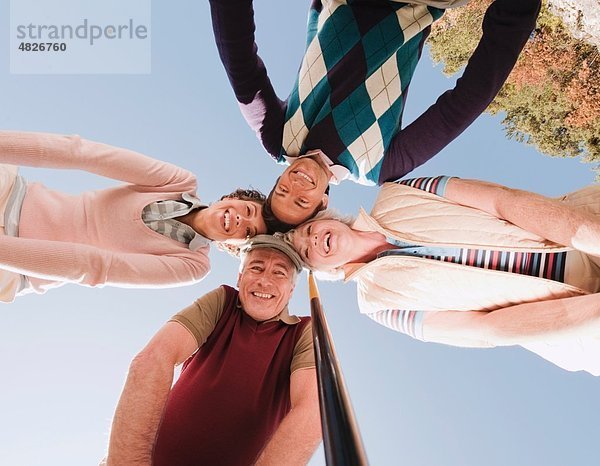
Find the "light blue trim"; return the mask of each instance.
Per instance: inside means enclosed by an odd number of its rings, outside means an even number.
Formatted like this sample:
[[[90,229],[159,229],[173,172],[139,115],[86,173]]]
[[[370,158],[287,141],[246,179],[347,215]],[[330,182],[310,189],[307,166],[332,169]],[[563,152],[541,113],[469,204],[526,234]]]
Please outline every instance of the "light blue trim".
[[[423,322],[426,311],[413,311],[415,314],[413,322],[414,336],[417,339],[421,341],[425,341],[423,335]]]
[[[386,239],[388,243],[398,247],[400,249],[394,249],[381,252],[377,257],[382,257],[394,255],[400,255],[420,257],[427,256],[431,256],[438,257],[442,256],[459,258],[461,252],[461,248],[449,247],[436,247],[412,245],[411,244],[396,240],[393,238],[387,237]]]
[[[447,185],[448,181],[452,178],[456,178],[457,177],[453,177],[442,175],[444,176],[440,176],[440,180],[437,187],[435,194],[441,197],[445,197],[445,192]]]

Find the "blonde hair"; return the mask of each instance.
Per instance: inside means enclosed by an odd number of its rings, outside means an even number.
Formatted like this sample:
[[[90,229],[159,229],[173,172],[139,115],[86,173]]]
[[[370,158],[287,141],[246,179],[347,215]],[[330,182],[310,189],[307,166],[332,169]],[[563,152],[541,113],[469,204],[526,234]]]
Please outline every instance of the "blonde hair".
[[[293,241],[297,228],[320,220],[331,220],[338,221],[350,227],[351,227],[355,220],[355,216],[343,214],[336,210],[331,208],[319,212],[316,216],[308,220],[294,229],[291,230],[285,233],[276,233],[274,234],[291,246],[294,247]],[[318,270],[306,263],[304,267],[314,272],[316,277],[320,280],[331,281],[337,281],[344,278],[343,266],[337,267],[333,269],[323,270]]]

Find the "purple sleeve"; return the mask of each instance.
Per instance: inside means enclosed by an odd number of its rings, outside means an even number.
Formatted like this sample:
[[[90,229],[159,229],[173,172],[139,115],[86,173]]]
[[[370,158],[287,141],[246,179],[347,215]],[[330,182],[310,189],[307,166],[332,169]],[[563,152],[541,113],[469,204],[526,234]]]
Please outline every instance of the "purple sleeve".
[[[285,115],[286,103],[278,98],[268,77],[264,63],[258,55],[258,48],[255,42],[254,32],[255,30],[252,0],[210,0],[214,34],[218,51],[243,115],[249,125],[256,133],[266,151],[277,161],[280,152]]]
[[[483,21],[483,35],[476,49],[469,60],[462,77],[458,79],[455,88],[442,94],[431,107],[395,136],[385,154],[379,179],[379,184],[400,178],[425,162],[435,155],[458,136],[483,112],[498,93],[511,71],[535,24],[540,7],[540,0],[497,0],[488,8]]]

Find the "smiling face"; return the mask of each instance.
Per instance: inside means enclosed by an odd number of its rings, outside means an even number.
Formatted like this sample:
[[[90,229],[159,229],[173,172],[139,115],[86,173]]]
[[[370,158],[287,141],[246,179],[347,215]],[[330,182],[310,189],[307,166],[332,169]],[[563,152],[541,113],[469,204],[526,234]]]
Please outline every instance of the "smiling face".
[[[279,220],[292,225],[297,225],[310,218],[319,210],[324,209],[327,205],[328,197],[325,193],[329,182],[330,174],[317,158],[309,157],[303,157],[296,160],[283,172],[273,190],[271,198],[271,208],[274,214]]]
[[[316,270],[329,271],[337,268],[347,263],[352,257],[355,244],[353,232],[349,226],[337,220],[316,220],[314,221],[305,223],[296,229],[293,235],[293,245],[296,250],[304,261],[312,268]]]
[[[243,268],[238,278],[239,299],[246,313],[258,322],[270,319],[278,315],[287,305],[291,297],[295,284],[296,272],[291,260],[283,253],[273,249],[262,248],[249,251],[245,259]]]
[[[231,243],[240,243],[247,238],[260,234],[266,233],[267,228],[262,217],[262,205],[256,202],[227,198],[211,204],[209,207],[199,211],[193,223],[192,227],[207,238],[217,241]]]

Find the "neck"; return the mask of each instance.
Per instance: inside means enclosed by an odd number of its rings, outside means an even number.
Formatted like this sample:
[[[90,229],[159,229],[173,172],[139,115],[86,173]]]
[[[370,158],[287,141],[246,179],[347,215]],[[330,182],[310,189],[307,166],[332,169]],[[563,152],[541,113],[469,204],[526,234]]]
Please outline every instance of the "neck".
[[[310,156],[322,169],[326,175],[329,181],[333,178],[333,174],[329,168],[327,164],[323,159],[319,153]]]
[[[193,210],[187,214],[183,216],[177,217],[177,220],[191,227],[195,231],[201,235],[206,236],[203,231],[202,225],[204,224],[203,219],[203,215],[202,213],[205,209],[198,208]]]
[[[356,247],[355,249],[356,253],[349,262],[355,262],[366,263],[375,259],[380,252],[396,247],[387,242],[386,238],[382,233],[370,231],[362,231],[354,230]]]

